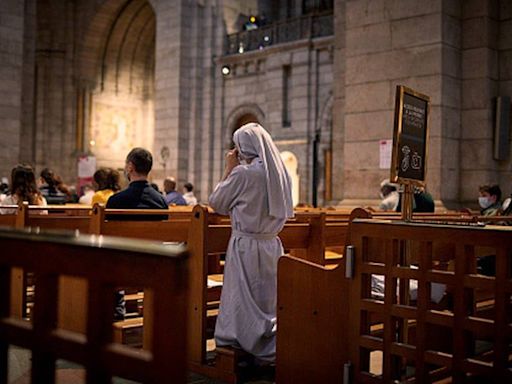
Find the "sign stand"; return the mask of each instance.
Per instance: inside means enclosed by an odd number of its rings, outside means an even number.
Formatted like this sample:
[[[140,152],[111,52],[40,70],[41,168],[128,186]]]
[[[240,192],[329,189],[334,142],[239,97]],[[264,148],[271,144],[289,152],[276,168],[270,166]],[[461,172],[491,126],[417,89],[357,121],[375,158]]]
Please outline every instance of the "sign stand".
[[[426,178],[427,149],[428,133],[428,121],[430,106],[430,98],[411,89],[403,86],[397,86],[396,93],[394,127],[392,159],[390,181],[401,183],[404,187],[402,196],[401,217],[404,222],[412,222],[413,216],[414,186],[424,187]],[[409,292],[409,279],[399,278],[399,295],[398,300],[400,304],[408,306],[410,301]],[[400,265],[409,266],[411,262],[411,245],[409,241],[401,242],[399,261]],[[397,323],[397,341],[407,344],[409,326],[406,318]],[[407,361],[395,361],[402,369],[406,369]]]
[[[407,183],[404,186],[401,213],[401,217],[403,221],[410,222],[412,221],[413,211],[413,187],[411,184]]]

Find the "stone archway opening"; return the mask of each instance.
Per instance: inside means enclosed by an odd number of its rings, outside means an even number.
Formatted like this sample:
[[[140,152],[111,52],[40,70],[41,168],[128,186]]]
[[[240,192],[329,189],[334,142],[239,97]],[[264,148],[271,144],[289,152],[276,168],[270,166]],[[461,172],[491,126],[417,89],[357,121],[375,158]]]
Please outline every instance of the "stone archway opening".
[[[96,16],[91,25],[90,32],[93,36],[86,40],[97,42],[95,47],[96,51],[88,72],[90,88],[89,93],[89,122],[85,140],[89,150],[96,155],[98,166],[123,167],[126,153],[132,148],[138,146],[147,148],[152,151],[155,125],[154,111],[155,93],[155,51],[156,19],[154,10],[148,0],[129,0],[122,3],[116,0],[111,0]],[[97,28],[97,20],[104,20],[108,17],[108,23],[103,22],[102,28]],[[94,34],[98,35],[95,41]]]
[[[248,113],[239,117],[236,122],[233,128],[233,133],[239,128],[244,125],[252,122],[261,124],[257,117],[253,114],[252,113]]]
[[[289,151],[284,151],[280,153],[280,154],[286,168],[291,178],[292,182],[292,195],[293,205],[295,206],[299,203],[300,195],[300,178],[298,170],[299,167],[298,160],[295,154]]]

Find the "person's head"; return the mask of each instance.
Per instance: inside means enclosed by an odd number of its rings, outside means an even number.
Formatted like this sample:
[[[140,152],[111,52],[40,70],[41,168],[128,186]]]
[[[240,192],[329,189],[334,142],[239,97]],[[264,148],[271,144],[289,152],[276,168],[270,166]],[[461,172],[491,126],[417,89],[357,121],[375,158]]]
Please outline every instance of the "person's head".
[[[127,177],[129,181],[138,180],[143,180],[147,179],[147,176],[151,170],[153,162],[152,156],[150,152],[143,148],[137,147],[132,149],[129,153],[126,158],[125,171]]]
[[[40,174],[41,180],[44,184],[47,184],[50,189],[55,189],[56,185],[57,185],[57,181],[54,174],[53,170],[52,170],[48,168],[44,168],[41,172]]]
[[[238,129],[233,134],[233,140],[240,161],[249,163],[263,151],[262,145],[275,146],[270,135],[260,124],[252,122],[244,125]]]
[[[192,192],[193,190],[193,185],[189,182],[188,182],[184,184],[184,188],[185,192]]]
[[[480,207],[483,209],[485,209],[495,204],[500,201],[501,201],[501,197],[502,193],[500,187],[495,184],[491,185],[480,185],[479,190],[480,195],[478,199]]]
[[[166,194],[171,192],[175,190],[176,186],[176,180],[172,177],[167,177],[164,181],[164,190]]]
[[[381,199],[385,198],[387,196],[392,192],[397,190],[397,188],[396,184],[392,183],[391,183],[389,179],[386,179],[382,181],[380,185]]]
[[[20,164],[12,169],[11,174],[11,194],[17,196],[19,200],[23,201],[27,201],[31,204],[37,204],[41,198],[41,195],[37,187],[36,182],[35,174],[33,168],[29,165],[24,164]]]
[[[110,168],[100,168],[94,173],[93,178],[97,186],[97,190],[111,190],[115,192],[120,190],[119,181],[119,172]]]

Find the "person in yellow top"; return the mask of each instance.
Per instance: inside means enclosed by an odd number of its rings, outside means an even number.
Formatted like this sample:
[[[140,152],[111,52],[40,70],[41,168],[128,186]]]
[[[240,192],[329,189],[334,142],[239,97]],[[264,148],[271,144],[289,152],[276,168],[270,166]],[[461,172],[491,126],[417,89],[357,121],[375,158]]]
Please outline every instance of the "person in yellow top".
[[[113,194],[117,192],[121,189],[119,183],[120,176],[118,171],[110,168],[101,168],[95,172],[93,176],[95,184],[97,185],[97,190],[93,196],[92,201],[92,206],[96,203],[106,204],[108,200]]]

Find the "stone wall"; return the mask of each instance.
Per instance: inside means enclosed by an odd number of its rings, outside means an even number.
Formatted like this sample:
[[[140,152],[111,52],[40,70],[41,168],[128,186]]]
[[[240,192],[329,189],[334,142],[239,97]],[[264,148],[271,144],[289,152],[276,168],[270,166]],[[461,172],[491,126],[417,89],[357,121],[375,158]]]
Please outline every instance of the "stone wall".
[[[223,148],[217,155],[216,165],[220,170],[223,166],[223,152],[229,148],[231,133],[238,128],[237,122],[239,118],[247,114],[255,115],[272,135],[280,151],[291,151],[297,158],[300,177],[300,202],[311,202],[313,160],[313,142],[316,130],[320,130],[324,142],[320,150],[330,148],[330,125],[332,89],[333,78],[332,73],[332,37],[315,40],[312,44],[305,40],[222,58],[218,66],[228,65],[231,71],[229,75],[222,78],[221,100],[218,104],[221,114],[222,128],[215,131],[223,138]],[[285,67],[289,67],[290,75],[289,82],[290,126],[283,123],[283,96]],[[323,110],[327,114],[329,123],[323,125],[321,116]],[[319,196],[323,203],[322,189]],[[323,154],[319,161],[323,165]]]
[[[24,43],[24,20],[25,2],[18,0],[5,0],[0,3],[0,92],[2,96],[0,100],[0,177],[7,176],[10,180],[10,172],[13,166],[19,161],[22,107],[22,88]]]

